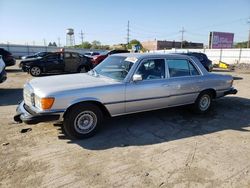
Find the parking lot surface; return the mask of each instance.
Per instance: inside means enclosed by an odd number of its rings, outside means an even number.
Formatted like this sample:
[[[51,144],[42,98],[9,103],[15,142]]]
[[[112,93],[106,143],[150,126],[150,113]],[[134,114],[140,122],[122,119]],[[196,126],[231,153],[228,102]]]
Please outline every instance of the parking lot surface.
[[[61,130],[61,125],[46,123],[35,125],[16,124],[13,120],[17,103],[22,99],[22,92],[23,84],[32,77],[23,72],[17,66],[7,68],[8,78],[6,82],[0,85],[0,187],[179,187],[250,187],[250,83],[250,75],[243,72],[215,72],[219,73],[230,74],[234,77],[234,85],[238,90],[238,95],[228,96],[215,101],[210,112],[204,115],[197,115],[191,112],[189,108],[178,107],[113,118],[106,121],[103,129],[94,137],[84,140],[73,141],[68,139]]]

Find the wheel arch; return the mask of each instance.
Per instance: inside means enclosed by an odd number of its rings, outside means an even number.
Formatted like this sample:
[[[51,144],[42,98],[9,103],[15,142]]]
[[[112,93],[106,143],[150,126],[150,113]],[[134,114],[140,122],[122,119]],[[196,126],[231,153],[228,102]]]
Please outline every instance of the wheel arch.
[[[82,104],[91,104],[96,106],[99,107],[102,112],[105,118],[106,116],[107,118],[111,117],[110,113],[109,112],[105,106],[99,101],[95,100],[87,100],[83,101],[78,101],[70,105],[66,110],[63,115],[64,118],[66,114],[69,113],[70,110],[76,106]]]
[[[212,99],[215,99],[216,97],[216,90],[212,88],[208,88],[210,89],[205,89],[201,91],[199,95],[202,93],[206,93],[205,92],[211,93],[212,97]],[[197,96],[197,98],[198,98],[198,97]]]
[[[87,72],[91,70],[91,68],[86,64],[80,64],[77,69],[77,72],[80,72],[81,68],[84,67],[85,67],[86,71]]]

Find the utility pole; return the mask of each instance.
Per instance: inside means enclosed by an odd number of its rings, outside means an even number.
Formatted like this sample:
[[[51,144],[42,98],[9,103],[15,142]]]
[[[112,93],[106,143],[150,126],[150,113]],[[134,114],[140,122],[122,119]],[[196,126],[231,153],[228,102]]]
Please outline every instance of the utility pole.
[[[46,41],[46,39],[43,39],[44,45],[45,46],[47,46]]]
[[[249,30],[248,39],[247,48],[250,48],[250,17],[249,17],[247,22],[249,25]]]
[[[130,38],[130,22],[128,20],[127,29],[127,44],[129,44]]]
[[[84,34],[82,30],[81,31],[79,34],[80,34],[81,44],[83,44]]]
[[[183,26],[181,31],[180,29],[181,35],[181,48],[183,48],[183,42],[184,36],[184,32],[187,32],[183,29],[185,28]]]
[[[60,38],[59,36],[58,39],[58,47],[61,47]]]

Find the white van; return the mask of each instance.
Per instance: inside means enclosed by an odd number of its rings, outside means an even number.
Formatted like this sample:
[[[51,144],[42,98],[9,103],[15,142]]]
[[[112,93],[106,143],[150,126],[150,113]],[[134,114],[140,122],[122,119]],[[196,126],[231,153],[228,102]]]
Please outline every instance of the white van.
[[[5,64],[3,60],[1,54],[0,57],[0,83],[4,82],[7,78],[6,72],[5,69]]]

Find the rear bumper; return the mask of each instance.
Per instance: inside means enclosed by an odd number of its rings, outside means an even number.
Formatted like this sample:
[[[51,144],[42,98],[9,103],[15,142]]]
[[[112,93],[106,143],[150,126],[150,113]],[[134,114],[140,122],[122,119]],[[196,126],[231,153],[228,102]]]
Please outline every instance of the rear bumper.
[[[224,95],[237,94],[238,91],[236,91],[238,90],[232,87],[230,90],[224,92]]]
[[[5,62],[6,66],[12,66],[16,64],[16,60],[14,58],[12,59],[6,60]]]
[[[0,83],[4,82],[7,78],[7,75],[5,70],[3,70],[0,74]]]
[[[61,114],[60,112],[46,113],[37,113],[31,112],[25,108],[25,105],[23,101],[18,105],[18,106],[16,110],[16,114],[14,117],[14,121],[19,122],[17,123],[21,123],[23,122],[27,124],[37,124],[42,122],[59,121],[61,116]]]

